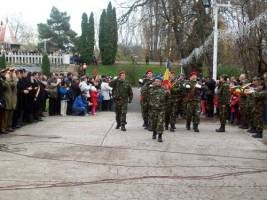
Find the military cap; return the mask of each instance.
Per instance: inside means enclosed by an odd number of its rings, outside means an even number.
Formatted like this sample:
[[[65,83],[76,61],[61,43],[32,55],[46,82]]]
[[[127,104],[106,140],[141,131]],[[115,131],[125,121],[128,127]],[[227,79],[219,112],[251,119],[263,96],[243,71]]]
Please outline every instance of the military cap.
[[[162,79],[163,81],[162,76],[157,76],[153,79],[155,80],[159,80],[162,81]]]
[[[152,69],[148,69],[146,72],[146,74],[151,73],[153,73]]]
[[[190,73],[190,77],[195,76],[197,76],[197,72],[194,71]]]
[[[4,68],[6,69],[2,69],[0,72],[0,73],[4,73],[8,71],[10,69],[8,68]]]

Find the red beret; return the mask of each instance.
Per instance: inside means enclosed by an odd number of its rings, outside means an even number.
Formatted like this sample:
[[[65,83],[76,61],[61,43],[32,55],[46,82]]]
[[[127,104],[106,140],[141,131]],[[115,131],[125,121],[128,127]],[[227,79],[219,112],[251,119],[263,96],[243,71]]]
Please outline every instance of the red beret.
[[[190,73],[190,77],[195,75],[196,76],[197,76],[197,72],[194,71]]]
[[[119,77],[121,74],[126,74],[126,72],[124,71],[120,71],[119,73]]]
[[[149,68],[146,72],[146,74],[151,73],[152,73],[154,72],[150,69]]]

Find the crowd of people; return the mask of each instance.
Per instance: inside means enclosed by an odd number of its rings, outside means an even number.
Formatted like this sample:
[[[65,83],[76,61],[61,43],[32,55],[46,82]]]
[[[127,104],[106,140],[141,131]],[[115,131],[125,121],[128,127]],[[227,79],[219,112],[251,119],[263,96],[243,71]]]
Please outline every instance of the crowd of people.
[[[213,118],[216,114],[220,120],[220,127],[214,131],[218,132],[225,132],[225,126],[227,122],[238,125],[242,129],[246,129],[256,138],[262,138],[263,128],[263,116],[266,105],[267,88],[266,86],[267,74],[261,77],[255,77],[250,81],[247,79],[245,74],[241,74],[239,78],[230,77],[223,75],[216,81],[211,78],[199,78],[196,72],[192,72],[187,80],[183,73],[176,77],[175,72],[171,72],[168,80],[163,81],[161,76],[154,77],[152,71],[148,70],[143,80],[140,80],[141,86],[141,95],[140,99],[142,111],[142,115],[144,122],[144,128],[153,132],[153,140],[158,136],[158,141],[162,143],[162,136],[164,129],[172,132],[176,129],[175,125],[177,117],[181,116],[186,122],[186,129],[191,130],[192,123],[194,132],[199,132],[200,115],[204,115],[208,118]]]
[[[267,93],[266,86],[267,74],[261,77],[254,77],[251,81],[247,79],[246,74],[241,74],[238,79],[223,75],[216,81],[211,78],[200,78],[196,72],[192,72],[187,80],[184,74],[176,75],[174,71],[170,72],[169,80],[162,80],[162,75],[154,76],[153,71],[149,69],[140,81],[141,92],[140,100],[144,128],[153,132],[152,138],[162,142],[162,135],[164,130],[175,131],[176,119],[179,117],[184,118],[186,122],[185,127],[188,131],[192,128],[194,132],[199,132],[200,115],[204,115],[208,118],[213,118],[216,114],[220,120],[220,126],[215,132],[225,132],[225,127],[227,122],[238,125],[242,129],[246,129],[256,138],[262,138],[263,126],[263,114],[265,106]],[[125,131],[127,122],[126,117],[128,103],[132,103],[133,95],[131,86],[126,79],[126,74],[123,70],[118,74],[118,78],[113,78],[109,76],[95,76],[89,77],[84,74],[75,77],[72,73],[56,73],[52,72],[49,77],[39,72],[30,72],[23,69],[6,68],[0,71],[0,133],[3,134],[11,132],[20,127],[26,124],[41,121],[45,111],[48,111],[49,116],[62,115],[60,116],[72,115],[81,116],[90,115],[95,116],[97,111],[108,111],[115,110],[117,124],[116,128]]]
[[[48,77],[39,72],[30,72],[23,69],[6,68],[0,71],[0,133],[5,134],[11,132],[20,127],[26,124],[41,121],[44,116],[44,112],[48,111],[49,116],[53,116],[60,115],[60,116],[73,115],[81,116],[86,115],[96,115],[96,110],[111,111],[112,109],[112,88],[108,85],[112,77],[106,76],[98,76],[88,77],[83,74],[77,77],[70,73],[62,73],[58,74],[53,72]]]

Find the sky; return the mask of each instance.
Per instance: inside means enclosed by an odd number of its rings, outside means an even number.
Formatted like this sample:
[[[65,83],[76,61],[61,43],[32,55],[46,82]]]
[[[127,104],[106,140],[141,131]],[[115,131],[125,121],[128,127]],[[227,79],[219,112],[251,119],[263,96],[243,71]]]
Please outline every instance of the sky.
[[[4,20],[8,17],[12,16],[18,16],[25,24],[30,26],[36,30],[37,30],[37,23],[46,23],[46,21],[49,17],[52,6],[56,7],[62,12],[66,12],[71,17],[70,21],[71,27],[76,33],[80,34],[81,30],[81,17],[83,12],[86,12],[89,16],[92,11],[95,16],[95,20],[99,20],[102,10],[106,8],[109,1],[111,1],[114,7],[116,4],[117,0],[4,0],[0,0],[0,20]]]

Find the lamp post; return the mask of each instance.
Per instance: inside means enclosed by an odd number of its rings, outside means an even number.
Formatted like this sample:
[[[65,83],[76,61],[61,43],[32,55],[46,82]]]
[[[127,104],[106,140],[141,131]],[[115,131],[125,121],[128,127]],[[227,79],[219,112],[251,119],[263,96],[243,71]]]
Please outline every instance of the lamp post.
[[[211,0],[202,0],[202,3],[205,9],[207,9],[211,7],[213,7],[214,26],[214,40],[213,57],[213,64],[212,77],[215,81],[217,79],[217,75],[218,55],[218,12],[220,7],[225,7],[229,8],[231,5],[230,6],[230,1],[228,1],[228,4],[219,4],[218,5],[217,0],[212,0],[212,3]]]

